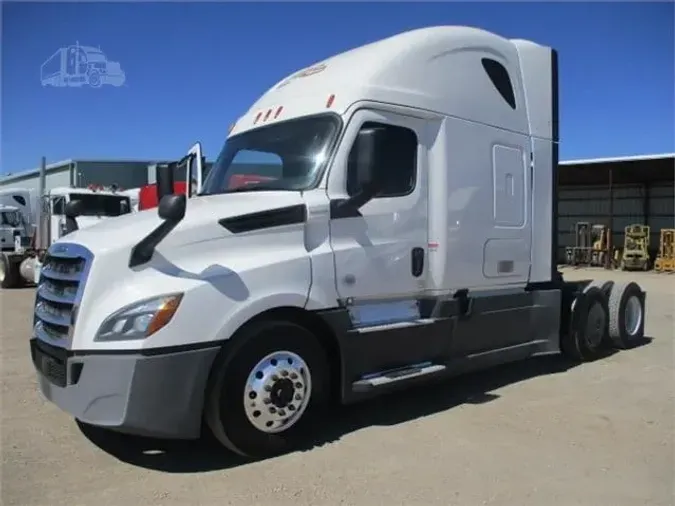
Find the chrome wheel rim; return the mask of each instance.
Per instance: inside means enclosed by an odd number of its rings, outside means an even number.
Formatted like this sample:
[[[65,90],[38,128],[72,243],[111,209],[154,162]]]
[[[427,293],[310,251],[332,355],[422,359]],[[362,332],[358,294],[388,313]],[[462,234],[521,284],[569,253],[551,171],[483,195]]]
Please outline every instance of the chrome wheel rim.
[[[299,421],[310,402],[312,387],[310,370],[304,360],[297,354],[287,351],[278,351],[268,355],[258,362],[249,374],[245,387],[243,399],[245,412],[248,419],[255,428],[266,433],[278,433],[287,430]]]
[[[640,302],[637,296],[631,296],[626,303],[625,312],[624,325],[626,333],[631,336],[635,336],[637,333],[641,325],[643,316]]]

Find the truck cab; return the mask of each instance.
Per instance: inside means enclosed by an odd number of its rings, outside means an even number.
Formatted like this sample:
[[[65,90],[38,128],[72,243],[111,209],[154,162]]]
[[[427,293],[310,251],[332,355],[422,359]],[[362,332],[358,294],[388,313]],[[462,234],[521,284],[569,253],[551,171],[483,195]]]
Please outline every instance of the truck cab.
[[[629,299],[643,312],[644,292],[635,284],[627,286],[564,283],[556,269],[556,196],[558,137],[557,53],[552,48],[467,27],[433,27],[407,32],[343,53],[296,72],[273,85],[237,122],[203,183],[201,148],[193,148],[186,161],[199,182],[196,195],[174,194],[171,169],[157,175],[158,207],[75,232],[51,245],[38,286],[31,351],[43,395],[81,421],[129,433],[178,438],[198,438],[203,420],[223,446],[248,458],[272,455],[295,447],[324,404],[334,400],[347,404],[422,382],[541,354],[562,352],[580,361],[598,358],[604,346],[621,346],[642,336],[644,321],[638,312],[630,329],[608,306],[618,296],[617,309]]]
[[[16,207],[12,206],[0,205],[0,251],[14,251],[17,236],[21,240],[28,236],[25,223],[21,211]]]
[[[87,228],[107,218],[116,217],[131,212],[131,202],[129,196],[97,185],[91,185],[86,188],[59,187],[49,190],[49,206],[52,222],[50,226],[52,230],[52,237],[56,239],[61,236],[65,221],[65,206],[70,202],[76,200],[81,203],[81,210],[78,219],[78,228]]]

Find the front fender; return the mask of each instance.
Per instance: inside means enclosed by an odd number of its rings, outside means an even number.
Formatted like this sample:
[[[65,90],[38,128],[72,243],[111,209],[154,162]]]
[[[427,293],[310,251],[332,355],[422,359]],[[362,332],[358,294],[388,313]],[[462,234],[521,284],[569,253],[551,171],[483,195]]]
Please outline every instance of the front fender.
[[[221,320],[221,327],[215,337],[215,340],[222,341],[230,339],[236,332],[240,328],[248,321],[266,311],[277,308],[284,307],[305,308],[307,297],[306,293],[295,293],[260,294],[260,298],[250,299],[245,302],[247,303],[235,305],[234,310]]]
[[[311,260],[304,246],[302,228],[276,232],[275,240],[261,240],[261,234],[227,240],[205,242],[155,253],[151,262],[136,271],[129,270],[126,264],[129,255],[109,254],[91,273],[76,329],[75,349],[147,349],[202,344],[229,339],[240,326],[259,313],[275,307],[288,306],[302,308],[306,306],[312,281]],[[94,336],[104,318],[129,303],[173,292],[180,292],[184,294],[180,307],[168,325],[143,341],[93,342]]]

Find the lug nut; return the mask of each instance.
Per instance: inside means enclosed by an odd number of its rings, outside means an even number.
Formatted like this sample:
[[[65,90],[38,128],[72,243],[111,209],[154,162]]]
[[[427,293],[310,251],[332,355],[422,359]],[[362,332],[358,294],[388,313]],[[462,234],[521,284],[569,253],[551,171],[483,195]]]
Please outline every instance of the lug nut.
[[[295,409],[296,409],[294,405],[290,404],[291,405],[288,405],[287,409],[290,411],[295,411]]]
[[[262,401],[265,402],[263,403],[267,405],[271,403],[271,399],[270,398],[266,398]]]
[[[295,372],[290,375],[291,379],[292,379],[294,380],[298,378],[297,372],[296,374]]]
[[[274,407],[270,407],[269,410],[269,412],[273,414],[277,412],[276,408]]]
[[[281,375],[285,377],[288,376],[289,372],[288,374],[288,371],[284,370],[281,373]]]
[[[295,396],[295,400],[300,401],[302,398],[303,397],[299,394],[296,394]]]
[[[271,392],[272,391],[272,387],[269,385],[265,385],[264,390],[268,392]]]
[[[278,413],[281,416],[285,416],[286,412],[285,414],[285,410],[281,409],[280,409]]]

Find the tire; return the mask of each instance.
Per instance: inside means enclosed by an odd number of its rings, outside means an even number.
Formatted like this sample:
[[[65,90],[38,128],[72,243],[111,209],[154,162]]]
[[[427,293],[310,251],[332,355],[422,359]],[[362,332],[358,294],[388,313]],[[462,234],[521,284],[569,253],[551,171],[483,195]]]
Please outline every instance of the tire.
[[[271,457],[297,449],[311,433],[312,421],[318,415],[328,398],[329,386],[328,362],[324,350],[314,335],[304,328],[294,323],[282,321],[262,321],[247,326],[235,337],[231,347],[226,347],[216,361],[212,370],[209,390],[206,397],[205,414],[207,423],[216,439],[227,448],[245,457],[256,459]],[[291,407],[285,404],[292,396]],[[293,385],[292,378],[302,381]],[[284,415],[288,421],[284,424],[281,420]],[[284,362],[288,363],[288,367],[280,368]],[[255,373],[259,374],[257,381],[253,379]]]
[[[12,262],[8,255],[5,253],[0,253],[0,288],[7,289],[17,288],[20,284],[20,277],[19,266],[16,262]]]
[[[638,284],[633,282],[622,284],[616,283],[611,290],[608,304],[609,314],[609,336],[614,346],[620,349],[626,349],[633,346],[644,337],[645,309],[642,290]]]
[[[583,292],[577,295],[572,304],[569,330],[561,336],[561,350],[564,356],[576,362],[588,362],[593,361],[603,356],[608,342],[608,325],[609,315],[607,298],[600,287],[588,285]]]
[[[588,284],[585,290],[591,289],[589,288],[594,287],[598,287],[605,295],[608,300],[614,283],[615,282],[610,280],[606,281],[597,280],[593,280],[589,285]]]
[[[92,70],[88,75],[88,84],[93,88],[97,88],[101,87],[102,83],[101,75],[100,74],[97,70]]]

